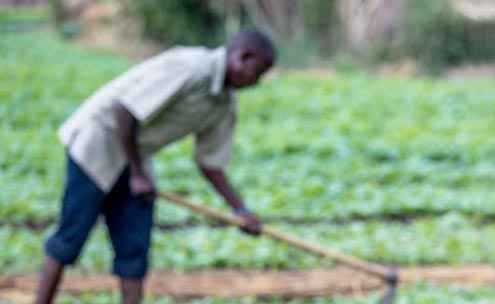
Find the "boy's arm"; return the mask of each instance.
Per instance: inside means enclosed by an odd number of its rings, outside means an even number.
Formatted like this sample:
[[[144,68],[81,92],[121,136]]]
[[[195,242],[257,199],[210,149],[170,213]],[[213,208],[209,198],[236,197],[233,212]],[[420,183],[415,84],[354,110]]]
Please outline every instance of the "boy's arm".
[[[136,196],[140,196],[152,199],[156,196],[156,189],[153,180],[144,170],[142,164],[142,159],[137,146],[138,123],[136,119],[124,106],[119,103],[117,103],[114,109],[117,123],[118,135],[124,151],[127,160],[129,165],[130,174],[129,181],[129,185],[131,193]]]
[[[227,202],[235,211],[237,215],[242,216],[246,220],[247,224],[244,230],[251,234],[257,235],[261,233],[261,226],[260,222],[256,216],[250,212],[248,210],[244,205],[243,201],[233,188],[229,182],[223,170],[219,169],[213,169],[200,166],[201,171],[205,177],[213,186],[224,198]]]

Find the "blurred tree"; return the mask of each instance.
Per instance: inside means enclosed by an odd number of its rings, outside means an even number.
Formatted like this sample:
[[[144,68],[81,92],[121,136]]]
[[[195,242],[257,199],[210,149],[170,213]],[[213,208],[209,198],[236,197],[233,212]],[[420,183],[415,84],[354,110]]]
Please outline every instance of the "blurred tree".
[[[477,62],[495,61],[495,18],[478,20],[468,18],[453,9],[453,0],[438,0],[433,2],[426,0],[411,0],[407,5],[407,12],[398,52],[419,60],[425,70],[435,73],[441,72],[445,67],[462,63],[468,61]]]
[[[123,7],[119,12],[125,12],[114,18],[119,20],[119,24],[132,24],[133,35],[140,33],[145,37],[165,45],[178,44],[201,44],[213,47],[224,42],[243,27],[255,26],[267,32],[277,42],[282,64],[305,65],[320,62],[338,53],[354,56],[347,62],[355,62],[357,58],[365,62],[391,60],[407,57],[418,59],[427,67],[441,67],[466,60],[495,60],[494,19],[486,19],[488,9],[480,9],[477,3],[493,3],[488,0],[307,0],[140,0],[50,0],[61,32],[70,37],[81,31],[84,24],[80,13],[93,3],[107,1]],[[473,16],[479,16],[472,21],[462,15]],[[457,7],[462,13],[454,13],[452,6]]]
[[[77,19],[84,10],[92,1],[90,0],[49,0],[53,11],[55,19],[57,23],[65,22],[71,20]]]
[[[361,54],[365,54],[378,42],[389,41],[393,39],[396,32],[400,25],[400,21],[404,14],[404,10],[405,0],[338,0],[338,9],[347,44],[350,49]]]
[[[77,20],[87,6],[93,1],[89,0],[50,0],[50,4],[52,9],[55,21],[60,32],[64,37],[71,38],[75,37],[83,31],[83,24]]]

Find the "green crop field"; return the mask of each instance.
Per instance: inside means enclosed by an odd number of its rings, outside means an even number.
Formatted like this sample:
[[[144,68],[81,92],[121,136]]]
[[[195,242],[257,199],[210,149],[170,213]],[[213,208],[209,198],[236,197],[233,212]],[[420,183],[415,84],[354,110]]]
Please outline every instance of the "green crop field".
[[[260,87],[240,93],[239,114],[234,160],[229,169],[229,174],[251,208],[270,226],[372,261],[401,265],[451,265],[495,262],[495,87],[492,81],[447,81],[435,79],[381,79],[365,74],[335,76],[277,71],[269,76]],[[57,222],[64,177],[65,153],[56,136],[56,129],[94,90],[131,66],[132,61],[111,53],[63,42],[50,32],[12,35],[0,32],[0,244],[0,273],[34,273],[39,268],[43,254],[42,240]],[[157,205],[151,265],[159,269],[239,268],[250,269],[304,269],[328,266],[332,263],[263,237],[255,238],[246,236],[234,228],[215,227],[197,215],[161,201]],[[227,211],[226,206],[199,175],[191,159],[193,139],[188,138],[165,149],[156,156],[157,184],[164,190],[176,192],[198,202]],[[487,303],[495,297],[495,290],[488,288],[441,288],[419,283],[403,290],[401,303]],[[109,268],[112,254],[104,227],[98,225],[88,243],[75,271],[104,271]],[[90,295],[93,303],[107,303],[114,295]],[[352,303],[344,299],[315,299],[315,303]],[[353,303],[374,303],[374,296]],[[70,295],[65,295],[62,303],[73,303]],[[152,303],[169,303],[165,300],[148,300]],[[196,303],[217,303],[211,299]]]

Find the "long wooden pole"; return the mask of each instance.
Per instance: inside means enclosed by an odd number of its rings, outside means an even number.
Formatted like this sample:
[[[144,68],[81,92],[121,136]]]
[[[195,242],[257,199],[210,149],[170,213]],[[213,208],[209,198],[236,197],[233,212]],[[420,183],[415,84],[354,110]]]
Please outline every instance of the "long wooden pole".
[[[387,282],[394,279],[390,277],[395,275],[395,271],[381,265],[364,261],[355,257],[309,242],[287,234],[276,231],[267,227],[262,227],[262,233],[275,239],[288,243],[317,255],[332,259],[338,262],[346,265],[352,268],[357,269],[378,277]],[[227,223],[241,227],[245,226],[244,220],[240,217],[226,214],[210,208],[191,203],[183,198],[171,193],[161,193],[158,195],[162,198],[188,208],[189,209],[206,215],[212,218],[221,220]]]

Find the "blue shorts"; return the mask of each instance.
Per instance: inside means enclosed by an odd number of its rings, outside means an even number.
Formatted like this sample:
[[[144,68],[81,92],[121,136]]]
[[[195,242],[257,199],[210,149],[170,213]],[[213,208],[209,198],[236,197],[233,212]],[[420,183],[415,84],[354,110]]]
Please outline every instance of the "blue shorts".
[[[153,203],[143,199],[132,196],[128,187],[129,174],[127,168],[122,174],[109,193],[102,192],[94,183],[69,156],[68,158],[67,177],[60,222],[57,231],[47,239],[45,246],[46,252],[62,264],[74,264],[91,230],[100,214],[104,216],[115,254],[113,272],[120,277],[143,278],[147,270],[147,262],[153,218]]]

